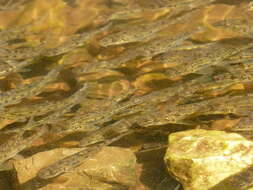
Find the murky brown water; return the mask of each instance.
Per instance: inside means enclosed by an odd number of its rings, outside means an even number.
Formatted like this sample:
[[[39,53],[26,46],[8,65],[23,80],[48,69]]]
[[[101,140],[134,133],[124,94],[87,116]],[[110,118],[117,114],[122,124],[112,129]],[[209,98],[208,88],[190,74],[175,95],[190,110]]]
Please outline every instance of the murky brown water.
[[[1,137],[0,152],[0,160],[3,170],[1,174],[0,187],[5,190],[8,181],[13,181],[16,186],[10,185],[9,189],[59,189],[61,185],[66,189],[71,188],[71,180],[66,173],[75,172],[75,168],[110,144],[120,147],[129,148],[136,156],[136,182],[109,181],[105,179],[92,182],[86,179],[90,186],[72,186],[77,189],[128,189],[135,190],[148,189],[153,190],[176,189],[180,186],[167,172],[163,160],[168,133],[197,128],[242,132],[252,131],[252,90],[253,30],[252,26],[253,8],[252,1],[179,0],[57,0],[0,0],[0,84],[1,96],[0,133]],[[61,147],[71,151],[78,150],[76,154],[68,157],[54,153]],[[23,171],[18,169],[15,159],[16,155],[23,155],[18,160],[28,160],[23,166],[30,169]],[[36,158],[38,165],[28,161]],[[50,155],[52,160],[42,161]],[[48,156],[37,156],[41,153]],[[88,150],[82,148],[89,146]]]

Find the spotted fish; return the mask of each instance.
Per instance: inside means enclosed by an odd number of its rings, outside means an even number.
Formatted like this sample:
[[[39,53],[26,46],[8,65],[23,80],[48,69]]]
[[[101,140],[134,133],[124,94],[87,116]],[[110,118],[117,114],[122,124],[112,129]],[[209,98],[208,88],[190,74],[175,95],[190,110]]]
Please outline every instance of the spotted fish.
[[[41,80],[35,82],[28,85],[23,85],[15,89],[0,94],[0,106],[2,107],[13,104],[16,104],[22,101],[22,99],[27,97],[34,96],[40,93],[47,84],[55,80],[55,79],[60,71],[62,70],[63,66],[64,65],[59,65],[51,71]]]
[[[3,110],[0,116],[0,122],[1,120],[4,124],[4,121],[8,120],[12,122],[22,122],[26,120],[26,119],[30,117],[34,117],[42,115],[59,110],[60,110],[64,111],[68,106],[75,105],[75,103],[78,103],[78,95],[80,99],[84,98],[85,93],[84,91],[80,89],[80,93],[79,91],[74,97],[74,95],[68,98],[66,98],[62,100],[56,101],[51,102],[47,101],[39,103],[28,105],[21,104],[6,108],[7,109]],[[61,115],[63,113],[57,112]],[[49,119],[47,116],[47,121],[49,121]],[[57,118],[54,114],[52,115]],[[12,132],[14,131],[10,131],[8,132]],[[43,123],[43,121],[40,122]],[[9,131],[4,131],[7,132]]]
[[[87,95],[87,85],[83,85],[83,87],[78,90],[78,91],[68,98],[60,103],[56,104],[55,105],[53,112],[47,116],[37,121],[33,121],[33,120],[30,121],[30,125],[26,125],[24,128],[14,129],[2,131],[2,133],[18,132],[23,131],[30,130],[38,126],[48,124],[52,124],[60,120],[63,115],[68,112],[69,112],[72,107],[80,103]]]
[[[94,36],[107,30],[112,26],[112,23],[109,22],[109,23],[102,27],[91,31],[89,32],[84,32],[79,34],[75,34],[68,38],[70,39],[67,41],[55,48],[51,48],[49,49],[43,50],[42,54],[49,57],[64,54],[74,49],[85,45],[87,42],[89,40]]]
[[[249,48],[253,46],[253,43],[250,43],[239,46],[241,47],[235,46],[230,46],[223,45],[221,42],[221,44],[215,47],[216,46],[210,46],[213,48],[212,51],[201,52],[202,56],[201,57],[197,57],[188,63],[182,64],[180,64],[177,66],[165,72],[171,78],[172,78],[185,75],[192,73],[196,73],[197,71],[210,66],[214,66],[222,64],[224,59],[225,59],[239,52]]]
[[[7,140],[7,141],[0,145],[0,164],[2,164],[7,160],[13,157],[23,150],[28,147],[37,139],[48,131],[48,130],[47,126],[42,126],[38,128],[37,128],[35,132],[35,133],[28,137],[25,137],[24,133],[25,131],[20,132],[22,133],[18,133],[13,136]],[[28,124],[26,125],[29,125],[29,121]]]
[[[189,20],[192,16],[192,12],[190,12],[192,10],[198,7],[206,5],[214,1],[215,0],[209,0],[205,1],[198,1],[198,3],[193,4],[187,4],[187,6],[180,6],[174,5],[175,11],[174,9],[166,16],[165,17],[153,22],[145,24],[135,25],[132,26],[126,25],[126,28],[119,32],[110,34],[105,37],[100,41],[100,45],[103,46],[117,45],[129,43],[134,42],[141,42],[149,39],[156,33],[169,26],[179,22],[184,22]],[[179,17],[175,17],[171,18],[171,17],[185,11],[185,12],[189,11],[189,12],[183,15]],[[171,5],[172,8],[174,7]]]
[[[62,135],[78,132],[84,132],[93,131],[99,129],[101,124],[108,121],[112,120],[112,116],[117,113],[126,110],[130,107],[131,107],[131,104],[120,104],[119,102],[133,92],[132,91],[131,89],[128,94],[121,94],[123,95],[118,97],[118,96],[107,101],[108,102],[110,102],[109,105],[102,109],[98,111],[94,112],[84,112],[84,114],[82,110],[78,111],[74,117],[66,121],[63,126],[58,128],[52,129],[52,132],[55,133]]]
[[[203,30],[203,27],[199,27],[190,29],[179,34],[171,37],[164,37],[160,39],[156,39],[152,40],[149,42],[139,46],[133,49],[128,49],[121,54],[117,57],[111,60],[105,61],[101,61],[87,66],[84,70],[84,72],[90,72],[95,71],[99,69],[105,69],[103,68],[110,69],[117,68],[121,66],[128,61],[132,60],[138,57],[145,57],[146,59],[150,59],[154,56],[167,51],[177,46],[187,39],[192,35]]]
[[[32,60],[28,60],[28,59],[24,61],[8,60],[6,61],[0,60],[0,77],[4,77],[11,73],[19,72],[24,71],[25,71],[25,67],[31,65],[33,63]]]
[[[63,173],[72,171],[75,168],[81,164],[86,160],[95,155],[104,147],[118,140],[124,136],[132,132],[133,131],[128,131],[126,132],[121,134],[114,138],[110,139],[98,144],[94,144],[85,148],[79,152],[64,158],[61,160],[57,161],[51,165],[47,167],[42,169],[38,172],[37,176],[42,179],[49,179],[57,176]]]
[[[253,37],[253,24],[251,20],[239,19],[225,19],[227,20],[223,20],[214,24],[213,25],[213,26],[227,29],[231,30],[235,32],[238,32],[245,35],[249,37]]]

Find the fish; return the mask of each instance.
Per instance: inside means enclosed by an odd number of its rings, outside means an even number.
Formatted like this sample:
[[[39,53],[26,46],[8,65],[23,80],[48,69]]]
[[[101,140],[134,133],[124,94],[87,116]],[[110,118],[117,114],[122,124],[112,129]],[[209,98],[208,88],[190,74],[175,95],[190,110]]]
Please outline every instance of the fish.
[[[253,126],[252,122],[253,122],[252,114],[249,116],[241,117],[239,122],[232,128],[231,127],[230,131],[235,132],[251,132],[253,130]]]
[[[199,7],[201,4],[206,4],[199,0],[183,0],[177,1],[167,0],[163,0],[161,1],[165,4],[163,5],[170,6],[180,6],[185,5],[198,4]]]
[[[189,20],[192,16],[193,15],[191,11],[192,10],[201,6],[207,5],[208,4],[212,2],[214,2],[214,0],[208,0],[204,2],[203,1],[201,2],[185,6],[178,6],[172,7],[170,8],[174,8],[168,15],[163,18],[159,19],[158,21],[154,21],[150,23],[146,23],[137,25],[126,25],[125,29],[116,33],[113,33],[106,36],[100,40],[99,44],[104,47],[115,45],[120,45],[128,43],[137,42],[141,42],[150,39],[155,34],[163,29],[164,29],[169,26],[175,24],[179,22],[184,22]],[[188,12],[183,15],[178,17],[172,17],[174,16],[183,12]]]
[[[203,57],[204,53],[202,52],[208,52],[216,46],[217,46],[217,42],[214,42],[214,43],[196,44],[190,46],[190,48],[187,48],[187,46],[185,50],[183,45],[183,49],[181,49],[181,46],[175,48],[175,49],[167,51],[163,53],[156,55],[158,56],[153,57],[152,61],[160,63],[164,63],[171,62],[178,64],[177,65],[181,64],[196,61],[194,60],[200,58],[198,57]]]
[[[151,40],[151,41],[132,49],[128,49],[121,54],[117,57],[111,60],[106,61],[102,61],[95,63],[91,64],[84,68],[84,72],[91,72],[95,71],[99,69],[113,69],[118,68],[123,65],[122,64],[134,59],[138,57],[143,57],[147,59],[151,59],[154,56],[167,51],[177,46],[187,39],[192,35],[201,31],[205,28],[200,26],[199,27],[190,29],[179,34],[171,37],[164,37],[160,39]]]
[[[94,36],[100,33],[104,32],[109,29],[112,25],[112,23],[110,22],[108,23],[107,23],[103,26],[97,29],[93,30],[89,32],[84,32],[75,34],[69,37],[69,38],[67,41],[55,48],[52,48],[43,50],[41,54],[44,56],[48,57],[57,56],[63,54],[64,54],[79,47],[84,46],[87,42],[89,40]]]
[[[170,87],[159,91],[156,91],[144,96],[131,98],[131,99],[125,102],[114,104],[112,104],[99,112],[77,115],[70,119],[65,124],[62,128],[56,129],[56,133],[62,134],[67,133],[65,134],[76,132],[85,132],[94,131],[101,128],[101,124],[110,121],[115,117],[123,117],[119,115],[130,115],[139,113],[146,109],[150,106],[159,103],[163,102],[171,98],[172,100],[178,94],[182,94],[183,90],[187,91],[187,88],[190,88],[190,84],[185,85],[180,86],[176,85],[174,87]]]
[[[14,106],[5,108],[4,110],[0,112],[0,123],[6,121],[6,120],[12,122],[10,123],[19,122],[24,122],[30,117],[34,117],[44,115],[64,107],[64,106],[68,105],[68,104],[70,100],[71,99],[67,98],[59,101],[52,101],[54,102],[47,101],[39,103],[27,105],[23,104],[19,104]]]
[[[229,62],[223,63],[225,64],[221,66],[227,70],[227,71],[222,73],[218,75],[217,76],[218,79],[213,79],[209,81],[202,84],[203,83],[197,83],[192,85],[191,90],[192,93],[187,93],[189,94],[184,96],[186,97],[178,104],[185,104],[191,102],[201,101],[205,99],[214,98],[213,91],[214,92],[219,90],[221,95],[227,93],[230,87],[238,83],[244,83],[249,82],[253,80],[253,70],[252,61],[249,61],[244,63],[242,66],[241,64],[237,65],[232,64]],[[211,79],[212,78],[216,78],[214,74],[209,74]]]
[[[191,125],[196,124],[190,119],[199,115],[212,114],[230,114],[245,115],[245,109],[243,105],[252,105],[253,98],[247,99],[245,100],[244,96],[232,98],[228,96],[224,96],[213,99],[210,99],[192,103],[186,104],[164,104],[164,108],[163,111],[157,111],[156,106],[151,106],[146,108],[146,110],[137,120],[138,125],[143,126],[141,127],[146,127],[154,125],[176,124]]]
[[[186,121],[185,122],[185,118],[189,115],[193,114],[197,111],[198,111],[200,106],[203,105],[207,104],[207,102],[199,102],[197,103],[181,105],[174,105],[166,107],[166,110],[162,112],[157,111],[154,107],[153,105],[153,110],[151,107],[141,115],[137,121],[137,124],[143,127],[146,127],[156,125],[175,124],[193,125],[192,124],[192,122]]]
[[[251,20],[241,19],[237,19],[233,18],[235,19],[226,19],[213,24],[214,27],[217,27],[231,30],[235,32],[238,32],[245,35],[249,37],[253,37],[253,29]]]
[[[5,121],[10,121],[8,124],[16,122],[25,122],[29,117],[33,117],[45,114],[56,109],[55,107],[57,103],[53,102],[45,101],[47,102],[38,103],[29,105],[23,104],[19,104],[14,106],[8,107],[7,106],[4,110],[0,111],[0,123],[5,123]],[[1,125],[0,124],[1,127],[0,128],[5,127]],[[61,102],[60,100],[59,103]]]
[[[235,46],[231,46],[231,47],[224,45],[222,43],[215,46],[210,46],[210,50],[201,52],[202,57],[196,57],[188,63],[180,64],[166,71],[166,75],[168,75],[170,79],[171,78],[182,76],[192,73],[197,73],[197,71],[206,68],[210,66],[214,66],[222,64],[224,59],[225,59],[233,55],[251,47],[252,47],[253,43],[250,43],[239,46],[241,47]]]
[[[46,85],[55,80],[55,79],[64,66],[62,65],[57,65],[56,68],[52,69],[47,75],[42,78],[44,79],[35,82],[28,85],[22,85],[17,88],[0,94],[0,106],[2,107],[10,105],[19,103],[21,102],[23,98],[28,98],[26,97],[34,96],[40,93]]]
[[[103,147],[107,146],[123,137],[124,136],[133,132],[134,131],[128,131],[126,132],[121,134],[111,139],[109,139],[101,143],[91,145],[86,147],[82,150],[81,151],[74,154],[66,157],[52,164],[45,168],[42,168],[37,174],[37,176],[41,179],[49,179],[55,177],[64,173],[69,172],[73,170],[78,166],[91,157],[97,154]]]
[[[8,60],[4,60],[6,61],[0,60],[0,69],[1,69],[0,73],[0,77],[5,77],[11,73],[27,71],[27,69],[25,69],[25,67],[30,65],[34,62],[32,60],[28,60],[28,59],[24,61]]]
[[[44,19],[46,19],[48,15],[48,13],[45,13],[45,14],[35,20],[33,20],[30,22],[26,24],[19,26],[14,26],[10,28],[5,29],[0,31],[0,47],[4,47],[8,45],[9,45],[9,43],[14,41],[18,39],[24,40],[26,35],[30,35],[35,33],[31,31],[29,31],[29,28],[33,25],[37,24],[44,21]],[[23,0],[21,1],[25,1],[27,0]],[[1,12],[1,7],[0,10]]]
[[[4,47],[4,46],[8,45],[8,41],[9,41],[17,39],[23,39],[24,37],[25,27],[13,27],[13,28],[0,31],[0,47]]]
[[[102,118],[98,115],[100,114],[76,114],[74,117],[69,119],[64,122],[64,125],[59,125],[61,126],[52,129],[51,132],[58,135],[64,136],[72,133],[81,132],[86,132],[95,130],[99,129],[99,126],[95,124],[95,122],[96,120]],[[89,116],[91,121],[90,122],[85,119],[89,119]],[[94,123],[91,122],[93,121]]]
[[[134,92],[131,89],[129,92],[120,96],[118,96],[109,100],[108,99],[109,105],[102,109],[96,112],[87,113],[83,113],[81,109],[79,113],[78,111],[75,116],[65,121],[63,126],[59,128],[52,129],[52,133],[56,133],[63,136],[71,133],[80,132],[86,132],[93,131],[99,129],[101,124],[106,122],[112,120],[112,116],[116,113],[128,108],[127,107],[131,105],[129,105],[125,106],[123,103],[123,106],[119,106],[119,102],[127,97]]]
[[[42,45],[37,45],[39,46],[31,47],[20,47],[12,49],[6,49],[7,53],[2,54],[1,53],[0,58],[5,60],[9,60],[9,62],[14,61],[30,59],[38,57],[42,55],[43,50]]]
[[[205,101],[209,103],[200,107],[199,109],[201,110],[200,114],[204,114],[202,113],[209,114],[234,114],[240,116],[245,116],[249,113],[246,111],[253,102],[253,98],[252,96],[248,96],[248,97],[246,100],[244,96],[236,96],[232,97],[228,96],[223,96],[211,100]]]
[[[166,14],[172,10],[170,10],[171,8],[169,7],[163,7],[159,8],[152,9],[148,8],[137,8],[124,10],[113,13],[105,20],[110,21],[116,22],[114,21],[120,21],[124,20],[125,21],[133,19],[142,19],[143,15],[147,14],[148,13],[153,15],[154,14],[158,12],[159,13],[161,13],[161,15]]]
[[[117,135],[128,131],[129,130],[132,123],[129,123],[131,122],[124,119],[122,119],[108,126],[102,127],[96,130],[91,131],[86,134],[81,140],[80,142],[80,146],[83,147],[89,146],[92,144],[94,144],[108,140],[110,138],[112,138]]]
[[[165,26],[161,27],[158,23],[154,23],[152,24],[148,24],[132,25],[134,26],[125,25],[127,26],[125,27],[129,29],[124,29],[123,30],[116,33],[109,34],[100,40],[99,43],[100,46],[105,47],[115,45],[122,45],[128,43],[135,42],[139,42],[143,41],[150,36],[164,28]],[[166,26],[167,26],[170,24],[166,23]],[[160,23],[164,23],[160,21]]]
[[[253,60],[253,48],[248,48],[250,49],[247,49],[238,53],[238,54],[233,55],[224,60],[224,62],[228,63],[232,63],[247,62]]]
[[[18,8],[18,7],[23,5],[28,2],[27,0],[23,0],[17,1],[10,0],[8,1],[4,1],[5,4],[0,5],[0,11],[4,11],[11,10]]]
[[[253,110],[251,105],[253,104],[253,99],[252,95],[250,95],[245,98],[246,97],[241,97],[238,101],[238,99],[233,100],[233,99],[229,102],[232,102],[230,103],[236,106],[236,110],[235,114],[239,116],[240,116],[239,121],[235,126],[230,129],[230,131],[237,132],[249,132],[253,130]]]
[[[51,124],[58,120],[59,117],[68,112],[69,112],[72,107],[78,104],[84,100],[88,95],[88,89],[87,91],[88,85],[86,84],[84,84],[81,88],[72,95],[66,99],[67,100],[62,101],[62,104],[58,104],[54,112],[47,117],[39,121],[44,124],[44,123]]]
[[[1,133],[14,133],[12,132],[21,133],[19,132],[30,130],[36,127],[37,126],[48,124],[53,124],[59,121],[61,116],[62,116],[66,113],[69,112],[72,107],[80,103],[88,94],[87,89],[87,85],[83,85],[78,91],[71,96],[64,100],[56,104],[54,104],[54,108],[55,109],[51,108],[53,113],[52,113],[45,117],[39,120],[35,121],[32,120],[29,122],[33,124],[27,125],[23,128],[13,129],[6,130],[2,130]],[[32,119],[35,116],[31,116]],[[50,110],[47,111],[50,112]]]
[[[1,69],[0,73],[0,77],[3,77],[7,75],[11,72],[12,72],[13,68],[13,67],[2,60],[0,60],[0,69]]]
[[[20,132],[22,133],[17,133],[8,139],[2,144],[0,144],[0,165],[2,164],[9,159],[13,157],[23,150],[30,146],[33,142],[48,131],[48,127],[46,126],[42,126],[38,128],[37,128],[35,132],[35,133],[28,137],[24,137],[24,133],[25,131]],[[29,123],[29,121],[27,125],[31,124]]]

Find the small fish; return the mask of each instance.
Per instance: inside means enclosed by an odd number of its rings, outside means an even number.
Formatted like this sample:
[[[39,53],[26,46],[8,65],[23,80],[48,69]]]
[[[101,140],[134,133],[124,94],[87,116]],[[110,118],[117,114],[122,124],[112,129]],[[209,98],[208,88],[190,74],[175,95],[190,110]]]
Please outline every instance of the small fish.
[[[88,94],[87,87],[89,86],[86,84],[84,84],[80,89],[71,96],[62,102],[62,104],[60,104],[56,105],[54,113],[50,115],[44,119],[40,120],[40,122],[44,124],[45,123],[50,124],[52,123],[58,118],[69,111],[74,106],[78,104],[86,98]]]
[[[1,4],[0,7],[0,11],[4,11],[11,10],[18,8],[18,7],[23,5],[29,1],[25,0],[20,0],[18,1],[8,0],[6,1],[2,1],[6,4]]]
[[[182,105],[176,104],[172,104],[164,105],[165,109],[162,111],[157,111],[155,106],[147,108],[145,112],[139,118],[137,122],[140,126],[144,126],[146,127],[152,125],[176,124],[192,125],[193,124],[190,118],[195,117],[204,113],[215,114],[242,114],[243,109],[238,104],[245,102],[249,103],[253,101],[253,99],[244,101],[242,97],[238,98],[231,98],[226,96],[224,97],[219,97],[214,99],[210,99],[198,102],[191,103]]]
[[[60,103],[56,104],[55,103],[55,107],[52,113],[45,117],[37,121],[35,121],[31,120],[30,122],[31,124],[24,127],[24,128],[1,131],[3,132],[5,133],[16,132],[30,130],[40,125],[51,124],[58,122],[61,119],[58,119],[66,113],[69,112],[72,107],[78,104],[88,95],[87,90],[87,85],[83,85],[78,91],[68,98]]]
[[[123,133],[128,131],[131,125],[130,122],[126,121],[127,120],[122,119],[111,125],[100,128],[96,130],[94,130],[88,133],[80,142],[80,146],[84,147],[101,142],[105,141],[109,138],[113,138],[113,136]]]
[[[135,25],[131,26],[127,25],[127,29],[123,29],[123,30],[116,33],[109,34],[103,38],[99,41],[99,44],[104,47],[115,45],[120,45],[133,42],[139,42],[143,41],[150,36],[164,28],[165,26],[161,27],[158,23],[151,23],[153,24],[147,23],[149,24],[145,24]],[[166,21],[166,25],[167,27],[169,25]]]
[[[253,77],[253,68],[252,61],[246,61],[248,62],[244,62],[243,67],[241,68],[230,69],[229,71],[234,77],[234,83],[245,82],[247,82],[252,81]]]
[[[253,28],[252,24],[253,24],[251,20],[239,19],[225,19],[227,20],[223,20],[214,24],[213,25],[213,26],[218,27],[223,27],[223,28],[232,30],[232,31],[241,33],[249,37],[253,37]]]
[[[218,76],[219,79],[212,80],[204,83],[198,83],[194,84],[191,86],[191,90],[195,92],[189,93],[185,96],[184,100],[181,100],[180,104],[183,104],[191,102],[201,101],[205,99],[214,98],[213,92],[217,91],[219,90],[221,94],[227,93],[227,90],[233,85],[238,83],[242,83],[249,82],[253,80],[253,68],[252,61],[244,62],[243,66],[239,65],[239,67],[236,67],[236,65],[230,65],[230,61],[228,64],[225,64],[221,67],[224,67],[227,71],[220,74]],[[213,78],[212,74],[210,74],[210,78]]]
[[[13,136],[7,140],[7,141],[0,145],[0,164],[2,164],[9,159],[13,157],[23,150],[30,146],[33,142],[48,131],[48,130],[47,126],[39,126],[41,127],[37,128],[35,133],[28,137],[24,137],[24,133],[25,131],[20,132],[22,133],[18,133]],[[30,123],[29,121],[27,125],[31,124]]]
[[[15,89],[0,94],[0,106],[2,107],[13,104],[17,104],[17,103],[21,102],[22,99],[27,97],[34,96],[40,93],[47,84],[55,80],[55,79],[60,71],[62,70],[63,66],[64,65],[58,65],[58,66],[48,73],[42,80],[38,81],[35,82],[28,85],[23,85]]]
[[[203,102],[208,102],[204,105],[202,105],[198,108],[200,109],[193,115],[198,115],[217,114],[228,114],[245,115],[244,110],[244,104],[252,103],[253,100],[252,97],[250,99],[244,100],[246,99],[242,96],[235,97],[223,96],[224,97],[220,97],[210,100],[206,100]]]
[[[47,101],[42,103],[32,104],[30,105],[20,104],[6,108],[0,112],[0,124],[1,122],[0,128],[5,127],[1,125],[6,121],[10,121],[10,123],[8,122],[8,124],[12,123],[17,122],[25,122],[29,117],[33,117],[45,114],[56,109],[55,108],[56,103]]]
[[[107,100],[111,103],[107,106],[99,111],[96,112],[86,113],[83,114],[81,110],[78,114],[78,111],[77,113],[74,117],[66,121],[62,127],[53,129],[52,132],[57,133],[63,135],[71,133],[92,131],[96,130],[100,128],[99,125],[108,121],[112,120],[112,117],[114,114],[126,109],[131,105],[127,105],[119,106],[119,102],[130,94],[132,93],[132,89],[126,94],[122,94],[122,96],[113,98],[111,100]]]
[[[228,58],[224,60],[224,62],[229,63],[234,63],[247,62],[253,60],[253,48],[248,48],[250,49],[247,49],[238,53],[238,54],[233,55]]]
[[[81,115],[83,114],[78,114],[74,116],[74,117],[67,120],[66,121],[62,126],[55,128],[52,129],[52,133],[55,133],[59,135],[64,136],[72,133],[79,132],[86,132],[95,130],[99,129],[99,127],[91,122],[89,123],[90,122],[85,120],[88,119],[89,119],[88,117],[90,116],[90,119],[95,123],[96,120],[101,118],[100,117],[99,114],[87,114]]]
[[[187,7],[188,9],[184,11],[192,10],[190,8],[194,9],[201,8],[214,2],[216,1],[214,0],[209,0],[205,1],[197,0],[179,0],[181,1],[162,0],[163,2],[163,6],[177,8],[175,9],[182,7]]]
[[[214,46],[210,46],[212,49],[212,51],[201,52],[202,56],[200,57],[195,57],[191,62],[183,64],[180,64],[177,66],[165,72],[171,78],[182,76],[192,73],[196,73],[197,71],[210,66],[214,66],[222,64],[224,59],[225,59],[239,52],[249,48],[253,46],[253,43],[246,44],[239,47],[238,46],[230,47],[225,46],[221,43],[220,45]]]
[[[237,123],[234,127],[230,129],[230,131],[237,132],[242,132],[244,131],[249,132],[253,131],[253,121],[252,112],[250,116],[241,117],[239,123]]]
[[[152,9],[148,8],[141,8],[129,9],[121,11],[116,12],[109,16],[110,17],[106,19],[109,21],[114,21],[125,20],[123,21],[134,19],[141,19],[145,13],[153,14],[158,12],[162,14],[160,15],[168,14],[166,13],[171,12],[171,8],[167,7],[163,7],[159,8]]]
[[[168,0],[162,0],[162,3],[163,1],[165,5],[170,6],[180,6],[185,5],[196,4],[200,4],[200,6],[203,2],[199,0],[182,0],[178,1]]]
[[[11,72],[12,72],[13,68],[13,67],[2,60],[0,60],[0,70],[1,68],[0,73],[0,77],[3,77],[7,75]]]
[[[47,13],[41,16],[41,17],[26,24],[21,26],[14,26],[10,28],[6,29],[0,31],[0,47],[5,47],[3,46],[9,45],[9,42],[19,39],[25,39],[25,35],[26,36],[33,34],[33,32],[29,31],[29,30],[31,26],[39,23],[42,22],[47,18],[48,14]],[[21,0],[23,1],[18,1],[20,2],[25,1],[27,0]],[[1,12],[1,8],[0,10]]]
[[[185,96],[191,94],[195,92],[192,88],[192,84],[196,83],[194,82],[196,81],[189,81],[189,82],[177,84],[157,91],[152,92],[149,94],[137,97],[132,97],[129,101],[118,104],[113,108],[111,112],[111,116],[123,114],[123,115],[127,114],[127,115],[144,111],[144,112],[147,111],[147,107],[155,105],[163,102],[170,101],[171,105],[176,105],[179,100]]]
[[[185,31],[177,35],[170,37],[164,37],[160,39],[151,40],[150,42],[144,44],[137,47],[133,49],[129,49],[125,51],[117,57],[111,60],[98,62],[90,65],[85,68],[84,71],[87,72],[91,72],[95,70],[102,69],[102,68],[111,69],[120,67],[124,63],[128,61],[132,60],[138,57],[146,57],[144,58],[149,59],[154,56],[167,51],[182,43],[182,42],[190,37],[190,36],[203,30],[203,27],[198,27],[187,31]]]
[[[0,47],[2,47],[8,45],[8,41],[10,41],[16,39],[23,39],[24,37],[25,27],[13,27],[13,28],[5,30],[0,31]]]
[[[87,42],[89,40],[94,36],[107,30],[112,26],[112,23],[108,23],[100,28],[93,30],[90,32],[84,32],[79,34],[75,34],[70,37],[69,38],[67,41],[55,48],[53,48],[47,49],[42,51],[42,55],[45,56],[49,57],[64,54],[72,50],[85,45]]]
[[[117,45],[135,42],[141,42],[150,39],[156,33],[169,26],[179,22],[185,22],[192,18],[192,14],[191,10],[198,8],[201,4],[201,6],[206,5],[214,1],[215,0],[208,0],[203,2],[199,2],[200,4],[195,3],[190,6],[173,7],[176,8],[170,12],[172,13],[162,18],[157,21],[154,21],[150,23],[145,24],[135,25],[132,26],[126,25],[126,28],[121,31],[107,35],[107,36],[100,40],[100,45],[104,47],[113,45]],[[188,12],[183,15],[179,17],[172,17],[185,11],[186,12]]]
[[[197,111],[198,111],[200,106],[206,104],[206,102],[200,102],[200,103],[181,105],[168,106],[170,107],[165,110],[167,111],[160,112],[155,109],[151,109],[145,112],[141,115],[137,121],[138,125],[143,126],[141,127],[146,127],[154,125],[174,124],[178,124],[191,125],[192,123],[184,120],[187,116],[193,114]]]
[[[1,59],[8,60],[17,60],[15,61],[21,60],[30,59],[38,57],[41,55],[42,55],[43,50],[42,45],[38,45],[40,46],[32,47],[21,47],[13,49],[9,49],[8,53],[2,54],[0,56]]]
[[[222,113],[231,113],[236,115],[239,116],[239,121],[234,127],[229,130],[231,131],[238,132],[242,131],[241,132],[245,131],[246,133],[247,131],[249,132],[253,130],[253,122],[252,124],[253,118],[253,110],[251,105],[253,104],[253,99],[252,95],[247,95],[249,96],[241,96],[228,98],[224,103],[225,104],[216,104],[217,109],[223,111],[222,109],[225,109],[225,112]],[[229,112],[226,112],[226,109],[230,109]],[[209,111],[209,113],[213,111],[207,110]],[[204,111],[206,109],[205,107]]]
[[[200,44],[195,45],[195,44],[190,46],[188,50],[187,46],[186,48],[180,46],[175,48],[175,49],[167,51],[163,53],[159,54],[153,58],[153,61],[159,63],[174,62],[178,65],[181,64],[196,61],[194,60],[204,56],[204,53],[202,52],[208,52],[210,51],[218,44],[214,43],[205,43],[207,44],[203,44],[199,45]]]
[[[85,147],[83,151],[82,149],[81,151],[69,156],[62,159],[45,168],[41,169],[38,173],[37,176],[42,179],[49,179],[57,176],[62,174],[63,173],[72,171],[75,168],[91,157],[95,155],[104,147],[118,140],[124,136],[128,134],[132,133],[132,131],[128,131],[118,136],[111,139],[105,141],[99,144],[92,144],[91,146]]]
[[[4,77],[11,73],[18,72],[20,72],[25,71],[25,67],[31,65],[33,63],[32,60],[27,60],[19,62],[19,61],[12,60],[8,60],[4,61],[0,60],[0,77]]]
[[[84,131],[84,132],[88,131],[87,128],[92,129],[91,131],[98,129],[102,122],[103,123],[109,121],[116,117],[121,117],[123,116],[137,114],[141,112],[145,112],[150,106],[159,103],[172,99],[173,99],[171,106],[172,105],[176,104],[177,101],[174,101],[178,94],[182,96],[181,94],[185,91],[191,87],[190,83],[182,85],[176,85],[172,87],[169,87],[165,89],[153,92],[150,94],[139,97],[135,97],[130,99],[129,101],[109,106],[100,112],[87,114],[81,117],[77,115],[77,121],[74,116],[73,121],[70,120],[70,124],[65,126],[64,128],[67,133],[67,131],[71,132]]]
[[[0,116],[0,123],[6,121],[4,120],[8,120],[12,122],[10,123],[19,122],[17,121],[22,122],[27,120],[27,118],[32,117],[43,115],[47,113],[53,112],[59,110],[66,110],[64,109],[68,107],[68,105],[75,105],[75,100],[79,100],[76,96],[80,96],[80,99],[85,97],[81,94],[82,90],[77,94],[59,101],[53,102],[46,101],[46,102],[39,103],[28,105],[21,104],[10,107],[5,108],[2,112]],[[13,132],[13,130],[12,130],[8,132]],[[47,119],[49,121],[48,116]],[[9,131],[4,131],[7,132]]]

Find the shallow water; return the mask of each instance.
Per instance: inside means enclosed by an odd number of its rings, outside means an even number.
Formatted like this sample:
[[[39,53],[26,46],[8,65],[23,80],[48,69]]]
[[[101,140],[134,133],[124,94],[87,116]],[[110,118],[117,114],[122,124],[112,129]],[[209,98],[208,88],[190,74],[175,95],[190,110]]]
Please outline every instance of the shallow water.
[[[253,9],[251,1],[227,1],[171,0],[49,0],[0,0],[0,88],[1,92],[0,137],[0,159],[4,171],[0,175],[0,189],[38,189],[38,183],[41,189],[56,183],[47,179],[39,180],[45,171],[54,170],[60,177],[65,175],[65,169],[73,170],[91,155],[70,158],[65,163],[60,156],[54,159],[56,164],[47,163],[35,174],[23,184],[13,173],[18,169],[11,167],[13,159],[18,154],[27,159],[41,152],[53,151],[59,148],[67,148],[72,150],[92,144],[90,152],[94,152],[92,147],[101,148],[111,143],[115,146],[129,148],[136,156],[139,169],[136,170],[138,181],[135,185],[115,184],[111,189],[151,190],[176,189],[179,184],[167,172],[163,160],[168,134],[178,131],[199,128],[240,132],[245,130],[249,135],[252,128],[252,92],[253,30],[252,25]],[[218,125],[218,121],[228,122],[232,125]],[[129,131],[120,141],[117,137]],[[15,181],[16,186],[8,185],[9,181]],[[241,123],[237,124],[238,118],[244,118]]]

